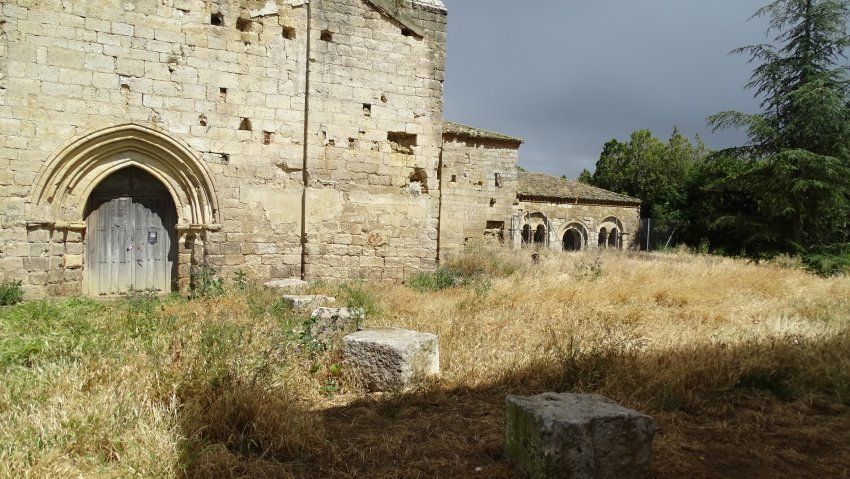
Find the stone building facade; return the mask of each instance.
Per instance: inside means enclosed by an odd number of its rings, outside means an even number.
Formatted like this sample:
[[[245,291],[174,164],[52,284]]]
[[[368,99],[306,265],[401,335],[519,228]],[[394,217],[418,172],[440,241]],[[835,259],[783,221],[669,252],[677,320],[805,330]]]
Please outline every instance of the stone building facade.
[[[521,218],[534,202],[516,194],[522,184],[515,168],[520,140],[443,122],[447,10],[440,0],[103,0],[79,1],[6,0],[0,3],[0,279],[21,279],[29,296],[64,294],[110,294],[140,285],[168,291],[186,288],[194,267],[208,266],[229,277],[240,270],[259,280],[292,277],[338,279],[373,278],[396,281],[435,267],[441,256],[459,253],[467,239],[486,235],[515,245]],[[570,206],[553,200],[547,219]]]

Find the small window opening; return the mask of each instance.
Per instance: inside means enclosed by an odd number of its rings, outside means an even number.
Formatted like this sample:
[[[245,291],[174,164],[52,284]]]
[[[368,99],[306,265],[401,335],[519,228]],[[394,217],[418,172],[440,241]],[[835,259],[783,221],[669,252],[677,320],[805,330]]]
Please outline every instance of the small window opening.
[[[485,230],[484,234],[485,238],[493,238],[503,242],[504,238],[505,222],[503,221],[487,221]]]
[[[212,13],[210,19],[210,24],[214,26],[223,26],[224,24],[224,17],[223,13],[219,12],[215,13]]]
[[[207,117],[203,114],[202,113],[199,117],[199,125],[202,126],[206,127],[208,125],[208,121]]]
[[[273,142],[274,133],[269,131],[263,131],[263,144],[265,145],[269,145]]]
[[[333,40],[333,33],[328,30],[322,30],[320,36],[320,40],[323,41],[328,42],[332,42]]]
[[[253,22],[248,18],[241,17],[236,20],[236,27],[238,31],[245,32],[250,32],[253,26]]]
[[[294,27],[283,26],[282,29],[282,35],[284,39],[290,40],[294,40],[296,37],[296,31]]]
[[[402,27],[401,30],[402,35],[406,37],[412,37],[417,36],[415,32],[411,29],[407,27]]]
[[[501,187],[502,185],[502,181],[501,174],[499,173],[495,173],[495,186],[497,187]]]
[[[364,103],[363,106],[363,112],[366,117],[371,117],[372,113],[372,106],[373,105]]]
[[[495,198],[491,198],[489,204],[491,208],[495,207],[497,203],[496,199]]]
[[[250,119],[246,118],[242,118],[242,119],[239,125],[239,130],[244,131],[252,131],[252,125]]]
[[[394,151],[400,153],[413,154],[413,148],[417,146],[417,135],[403,132],[389,132],[387,137]]]
[[[428,189],[428,177],[426,171],[422,168],[414,168],[414,170],[411,174],[409,178],[411,189],[418,188],[421,193],[427,194],[429,190]]]
[[[456,183],[457,181],[457,175],[452,175],[451,177],[451,181],[452,183]]]
[[[219,88],[219,99],[223,101],[226,101],[228,92],[227,88],[221,87],[223,88]]]

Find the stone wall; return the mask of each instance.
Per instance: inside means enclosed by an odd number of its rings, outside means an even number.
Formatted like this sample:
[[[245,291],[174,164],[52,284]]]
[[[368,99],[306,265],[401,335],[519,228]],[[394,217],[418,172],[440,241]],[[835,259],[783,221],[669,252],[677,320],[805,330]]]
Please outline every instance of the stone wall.
[[[160,0],[61,2],[13,0],[0,4],[0,278],[23,278],[28,295],[79,293],[84,269],[85,218],[79,203],[57,204],[66,197],[78,200],[95,185],[66,181],[58,195],[48,165],[75,165],[64,156],[70,144],[99,144],[99,133],[123,124],[142,125],[143,135],[131,137],[137,154],[153,142],[184,151],[188,167],[175,172],[163,172],[163,182],[194,181],[196,171],[210,181],[195,188],[210,190],[204,205],[193,204],[191,187],[175,188],[179,219],[180,285],[185,288],[191,264],[208,263],[228,276],[240,269],[257,279],[299,276],[302,258],[302,225],[307,237],[306,258],[308,278],[351,278],[365,275],[399,279],[420,268],[433,266],[436,256],[439,191],[436,176],[441,137],[446,11],[427,2],[413,4],[412,15],[426,28],[425,38],[414,35],[361,0],[314,0],[311,5],[310,60],[307,56],[308,5],[299,0]],[[119,164],[119,158],[101,158],[92,171],[103,173]],[[306,198],[306,226],[302,224],[302,198]],[[310,66],[309,98],[305,99],[308,62]],[[134,161],[154,165],[140,153]]]
[[[468,242],[479,243],[482,239],[488,242],[501,243],[510,239],[511,219],[516,201],[517,181],[518,142],[480,138],[469,138],[452,135],[447,135],[444,142],[440,182],[443,196],[440,226],[440,259],[447,259],[462,252],[464,245]]]
[[[621,235],[616,246],[623,249],[634,247],[640,222],[640,205],[612,205],[547,201],[534,201],[520,199],[513,220],[517,232],[512,240],[516,247],[548,248],[554,250],[563,250],[563,238],[568,228],[574,228],[582,234],[582,249],[594,249],[598,247],[598,235],[603,227],[609,232],[615,227]],[[542,245],[524,244],[521,237],[522,227],[526,224],[530,225],[532,232],[541,223],[546,229],[546,242]]]
[[[446,18],[445,11],[415,2],[409,14],[424,31],[422,38],[361,1],[343,0],[320,0],[315,3],[314,29],[324,33],[312,50],[309,153],[308,158],[309,183],[307,207],[307,277],[347,279],[362,277],[400,280],[422,269],[435,267],[440,193],[436,170],[442,141],[443,90]]]

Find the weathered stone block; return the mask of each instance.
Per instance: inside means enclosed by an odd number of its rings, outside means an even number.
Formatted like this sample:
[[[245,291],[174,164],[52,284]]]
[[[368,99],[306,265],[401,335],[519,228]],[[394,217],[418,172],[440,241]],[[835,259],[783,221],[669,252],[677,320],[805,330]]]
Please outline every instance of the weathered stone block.
[[[294,309],[298,311],[306,311],[313,308],[317,308],[335,301],[335,298],[327,296],[313,295],[283,295],[282,300],[288,304]]]
[[[437,335],[401,329],[377,329],[353,333],[343,338],[343,349],[346,362],[353,367],[368,388],[373,391],[389,391],[402,389],[425,377],[439,375],[439,344]]]
[[[80,269],[83,265],[83,256],[79,255],[65,254],[64,257],[63,265],[65,269]]]
[[[564,394],[548,393],[530,397],[508,396],[506,402],[506,454],[532,479],[635,479],[648,477],[650,472],[651,444],[656,431],[654,421],[648,416],[621,406],[609,399],[598,395]]]
[[[322,342],[327,342],[332,341],[342,335],[357,330],[364,316],[364,311],[360,309],[340,308],[331,308],[324,307],[315,309],[311,315],[310,330],[311,336]]]
[[[306,289],[308,286],[308,282],[295,278],[291,278],[287,279],[276,280],[265,283],[265,286],[269,288],[284,290],[299,291]]]

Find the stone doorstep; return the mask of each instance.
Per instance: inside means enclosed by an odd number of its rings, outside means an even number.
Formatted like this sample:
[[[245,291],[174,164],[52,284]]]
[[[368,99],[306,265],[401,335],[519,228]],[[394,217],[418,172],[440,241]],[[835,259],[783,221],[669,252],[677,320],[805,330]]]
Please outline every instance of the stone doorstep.
[[[295,310],[303,312],[316,307],[322,306],[326,304],[335,302],[336,300],[334,297],[318,295],[283,295],[282,300],[291,306]]]
[[[656,430],[655,422],[648,416],[621,406],[606,397],[595,395],[548,393],[532,397],[508,396],[506,400],[505,453],[532,479],[644,479],[650,475],[651,446]]]
[[[288,279],[283,279],[271,281],[264,284],[264,286],[268,288],[284,290],[301,291],[305,289],[309,286],[307,282],[300,279],[294,278],[290,278]]]
[[[343,337],[343,353],[346,361],[356,372],[372,392],[395,391],[406,388],[426,377],[439,375],[439,346],[438,337],[433,334],[393,328],[360,331]]]

